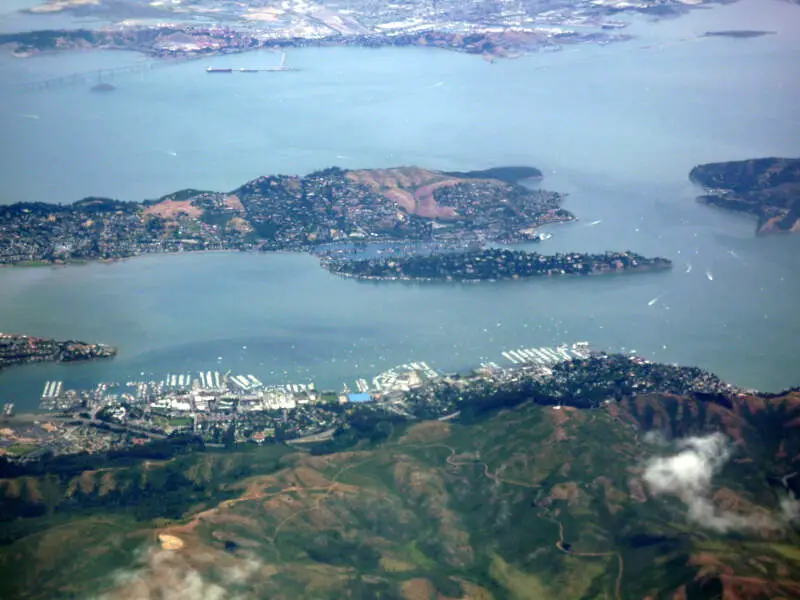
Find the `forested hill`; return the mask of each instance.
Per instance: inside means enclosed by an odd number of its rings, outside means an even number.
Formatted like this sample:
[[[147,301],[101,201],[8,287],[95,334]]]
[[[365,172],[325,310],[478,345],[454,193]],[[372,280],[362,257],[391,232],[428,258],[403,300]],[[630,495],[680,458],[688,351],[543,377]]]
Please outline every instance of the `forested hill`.
[[[772,233],[785,231],[800,232],[800,159],[786,158],[760,158],[747,160],[705,164],[697,166],[690,171],[690,179],[706,188],[706,193],[698,198],[701,202],[721,207],[753,214],[758,217],[758,233]]]

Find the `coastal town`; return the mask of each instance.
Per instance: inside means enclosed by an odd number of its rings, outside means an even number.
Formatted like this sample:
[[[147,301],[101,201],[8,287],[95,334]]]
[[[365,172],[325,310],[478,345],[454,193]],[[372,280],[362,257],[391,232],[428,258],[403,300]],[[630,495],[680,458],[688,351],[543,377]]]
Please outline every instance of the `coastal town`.
[[[629,40],[631,36],[621,32],[629,23],[619,18],[625,11],[666,17],[686,12],[699,3],[676,0],[625,2],[621,0],[602,0],[569,4],[551,1],[513,0],[463,3],[456,0],[430,0],[396,3],[375,3],[364,0],[342,1],[273,0],[255,3],[212,0],[149,2],[134,0],[49,0],[25,10],[30,15],[73,14],[84,18],[99,17],[112,21],[104,27],[13,33],[0,36],[0,44],[12,44],[16,56],[25,57],[46,51],[93,47],[97,48],[134,50],[162,58],[197,57],[267,48],[281,48],[313,45],[412,46],[439,47],[491,57],[514,57],[523,52],[560,49],[564,45],[580,43],[607,43]]]
[[[138,203],[102,198],[87,198],[68,205],[22,203],[0,206],[0,264],[61,263],[90,260],[116,260],[145,254],[213,250],[275,250],[310,251],[327,244],[345,242],[424,241],[461,246],[492,241],[510,243],[538,239],[538,226],[573,220],[575,216],[560,207],[562,195],[496,179],[471,177],[469,173],[456,175],[410,167],[394,169],[353,171],[331,168],[302,177],[279,175],[260,177],[229,193],[183,190],[152,201]]]
[[[342,390],[318,390],[314,383],[266,385],[253,375],[207,372],[168,374],[161,380],[99,383],[92,391],[67,389],[58,381],[45,382],[39,413],[15,416],[8,410],[0,419],[0,453],[6,460],[26,462],[65,455],[120,451],[178,437],[213,447],[229,447],[236,444],[288,443],[312,450],[351,445],[361,439],[378,435],[386,423],[400,424],[422,419],[449,420],[464,411],[488,410],[508,402],[508,397],[556,407],[565,406],[595,410],[616,399],[651,393],[726,395],[741,391],[701,369],[654,363],[634,355],[608,354],[591,350],[585,341],[551,348],[522,348],[503,352],[497,361],[485,362],[468,374],[442,374],[423,361],[410,362],[376,375],[371,381],[358,378],[352,388],[346,384]]]

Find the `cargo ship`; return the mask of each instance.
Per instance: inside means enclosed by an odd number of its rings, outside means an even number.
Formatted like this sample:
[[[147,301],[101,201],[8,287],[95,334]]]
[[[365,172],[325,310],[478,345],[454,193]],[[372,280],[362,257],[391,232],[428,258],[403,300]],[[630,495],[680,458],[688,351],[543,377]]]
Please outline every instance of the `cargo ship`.
[[[218,68],[208,67],[206,70],[207,73],[232,73],[234,69],[230,68]]]

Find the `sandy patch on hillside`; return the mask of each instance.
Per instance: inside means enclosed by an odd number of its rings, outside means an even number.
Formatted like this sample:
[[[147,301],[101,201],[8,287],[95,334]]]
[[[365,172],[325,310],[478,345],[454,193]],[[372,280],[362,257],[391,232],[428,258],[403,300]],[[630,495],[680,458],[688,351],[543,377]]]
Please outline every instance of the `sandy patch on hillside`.
[[[226,197],[223,201],[224,205],[228,207],[241,213],[245,213],[245,208],[240,199],[234,194]]]
[[[460,180],[450,178],[440,173],[414,167],[405,167],[396,169],[380,169],[365,171],[351,171],[346,175],[350,180],[370,187],[395,202],[409,213],[431,218],[436,217],[451,217],[456,213],[452,207],[442,207],[437,204],[433,197],[434,190],[439,187],[460,183]]]
[[[566,500],[570,503],[578,499],[580,492],[576,482],[567,482],[565,483],[559,483],[554,485],[550,493],[550,498],[562,500]]]
[[[434,193],[437,189],[454,186],[463,182],[457,180],[446,180],[421,187],[415,192],[416,208],[416,214],[423,217],[434,218],[440,217],[451,218],[455,216],[455,208],[447,206],[440,206],[434,198]]]
[[[404,582],[401,586],[402,595],[407,600],[429,600],[435,597],[436,593],[436,589],[429,580],[421,578],[415,578]]]
[[[175,536],[167,534],[159,534],[158,539],[162,549],[167,550],[181,550],[184,546],[184,542],[179,538]]]
[[[203,214],[203,210],[197,207],[192,205],[191,200],[179,201],[167,200],[148,207],[144,211],[144,215],[154,215],[164,219],[171,219],[177,217],[181,212],[192,218],[198,218]]]

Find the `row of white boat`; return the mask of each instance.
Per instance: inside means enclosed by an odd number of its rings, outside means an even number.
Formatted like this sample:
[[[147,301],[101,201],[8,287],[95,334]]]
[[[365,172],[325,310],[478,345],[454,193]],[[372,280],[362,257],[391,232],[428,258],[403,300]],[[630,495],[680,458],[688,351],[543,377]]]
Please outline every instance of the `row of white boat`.
[[[546,347],[534,348],[523,348],[501,352],[502,356],[514,364],[526,364],[533,363],[545,366],[552,365],[561,362],[576,359],[583,359],[589,357],[589,352],[586,346],[576,344],[572,346],[562,345],[555,348]]]

